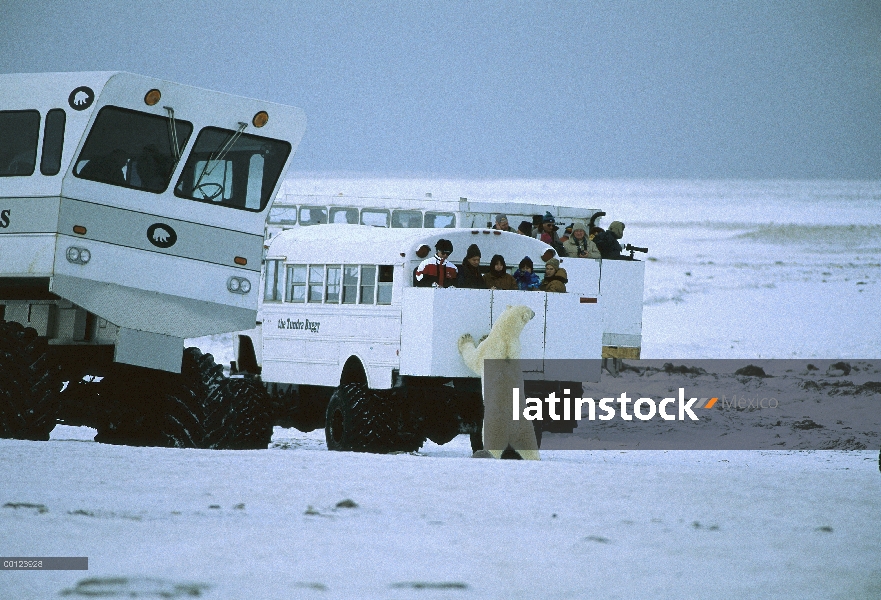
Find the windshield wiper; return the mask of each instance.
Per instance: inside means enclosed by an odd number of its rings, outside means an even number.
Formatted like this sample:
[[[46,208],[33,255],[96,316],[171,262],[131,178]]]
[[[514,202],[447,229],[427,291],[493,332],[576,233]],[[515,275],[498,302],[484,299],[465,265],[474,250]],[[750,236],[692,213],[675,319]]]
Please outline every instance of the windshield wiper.
[[[163,107],[168,113],[168,120],[169,136],[171,147],[171,151],[174,158],[174,166],[176,166],[180,159],[182,152],[178,142],[176,125],[174,113],[174,109],[168,105]]]
[[[248,125],[244,122],[239,122],[237,131],[233,132],[227,139],[221,147],[210,155],[194,185],[194,189],[198,187],[201,183],[203,178],[210,175],[219,163],[221,162]]]

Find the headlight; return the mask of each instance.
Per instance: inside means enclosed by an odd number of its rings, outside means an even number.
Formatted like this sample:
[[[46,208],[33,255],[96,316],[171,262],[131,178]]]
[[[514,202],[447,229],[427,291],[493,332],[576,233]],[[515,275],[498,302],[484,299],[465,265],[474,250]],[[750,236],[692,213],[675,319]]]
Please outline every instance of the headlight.
[[[66,251],[66,258],[71,263],[84,265],[89,262],[91,258],[91,254],[88,249],[71,246]]]
[[[230,277],[227,282],[227,287],[229,291],[233,293],[246,294],[250,292],[251,288],[251,285],[248,279],[237,277]]]

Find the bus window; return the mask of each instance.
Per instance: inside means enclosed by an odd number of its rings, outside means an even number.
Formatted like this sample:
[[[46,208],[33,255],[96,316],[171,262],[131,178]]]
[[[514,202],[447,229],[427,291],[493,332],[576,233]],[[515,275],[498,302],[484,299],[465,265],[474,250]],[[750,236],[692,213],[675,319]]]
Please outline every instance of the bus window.
[[[352,224],[358,224],[358,209],[351,207],[332,207],[330,210],[330,216],[329,223]]]
[[[456,224],[455,214],[442,212],[429,212],[431,211],[425,213],[425,228],[455,228]]]
[[[324,287],[324,265],[309,265],[308,303],[320,303],[323,301]]]
[[[299,219],[300,225],[306,226],[307,225],[326,224],[328,221],[328,217],[327,208],[323,206],[301,206],[299,212]]]
[[[62,109],[53,109],[47,112],[44,128],[40,169],[42,174],[48,176],[53,176],[59,173],[61,166],[66,118],[66,112]]]
[[[281,268],[282,261],[278,260],[268,260],[266,263],[265,276],[264,297],[264,301],[281,301],[281,277],[282,273]]]
[[[394,228],[421,228],[423,224],[423,217],[421,211],[409,210],[394,210],[392,213],[391,226]]]
[[[332,303],[336,304],[340,302],[341,272],[341,265],[327,265],[327,283],[325,299],[325,303]]]
[[[389,227],[390,214],[388,210],[368,209],[363,209],[361,212],[361,224],[376,227]]]
[[[361,278],[359,304],[375,304],[376,275],[376,266],[361,265]]]
[[[288,142],[215,127],[205,127],[200,131],[175,188],[175,195],[182,198],[203,202],[216,203],[228,207],[252,211],[261,211],[268,203],[272,192],[291,151],[291,146]]]
[[[165,117],[106,105],[98,114],[75,165],[74,174],[78,178],[161,194],[168,186],[180,153],[185,146],[192,132],[193,124],[182,120],[174,121],[178,146],[176,151],[169,135],[171,122]]]
[[[306,279],[307,269],[306,265],[288,265],[287,270],[287,279],[288,287],[286,301],[294,303],[304,303],[306,298]]]
[[[391,304],[392,296],[394,267],[391,265],[383,265],[379,267],[377,294],[377,304],[382,305],[387,305]]]
[[[356,265],[345,265],[343,268],[343,273],[342,304],[355,304],[357,300],[357,295],[359,275],[359,267]]]
[[[274,224],[297,224],[297,207],[273,207],[270,211],[268,222]]]
[[[35,110],[23,110],[21,111],[0,111],[0,176],[28,176],[33,174],[35,169],[40,120],[40,113]]]

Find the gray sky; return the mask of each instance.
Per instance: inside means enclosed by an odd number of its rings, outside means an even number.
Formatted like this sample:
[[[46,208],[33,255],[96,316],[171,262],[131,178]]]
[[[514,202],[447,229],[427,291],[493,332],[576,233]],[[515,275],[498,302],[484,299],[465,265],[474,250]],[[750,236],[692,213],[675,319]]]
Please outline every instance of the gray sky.
[[[310,123],[293,166],[294,171],[443,177],[666,178],[830,178],[881,179],[881,3],[874,0],[834,2],[697,1],[645,2],[484,2],[429,2],[414,0],[395,2],[267,2],[263,0],[156,0],[149,2],[100,0],[0,1],[0,72],[124,70],[303,107]]]

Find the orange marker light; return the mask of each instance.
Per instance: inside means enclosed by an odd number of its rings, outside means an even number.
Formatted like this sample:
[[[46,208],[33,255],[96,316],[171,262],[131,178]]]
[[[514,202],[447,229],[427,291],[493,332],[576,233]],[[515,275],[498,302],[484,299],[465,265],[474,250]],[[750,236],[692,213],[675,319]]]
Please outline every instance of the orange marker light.
[[[144,100],[145,104],[149,106],[153,106],[157,104],[161,98],[161,92],[157,89],[152,89],[145,94]]]
[[[87,231],[86,227],[80,225],[77,225],[73,226],[73,232],[80,235],[85,235]]]
[[[246,258],[237,256],[234,259],[235,264],[243,266],[247,265],[247,260]]]
[[[253,118],[252,123],[255,127],[260,128],[264,126],[268,121],[268,115],[266,111],[258,111]]]

